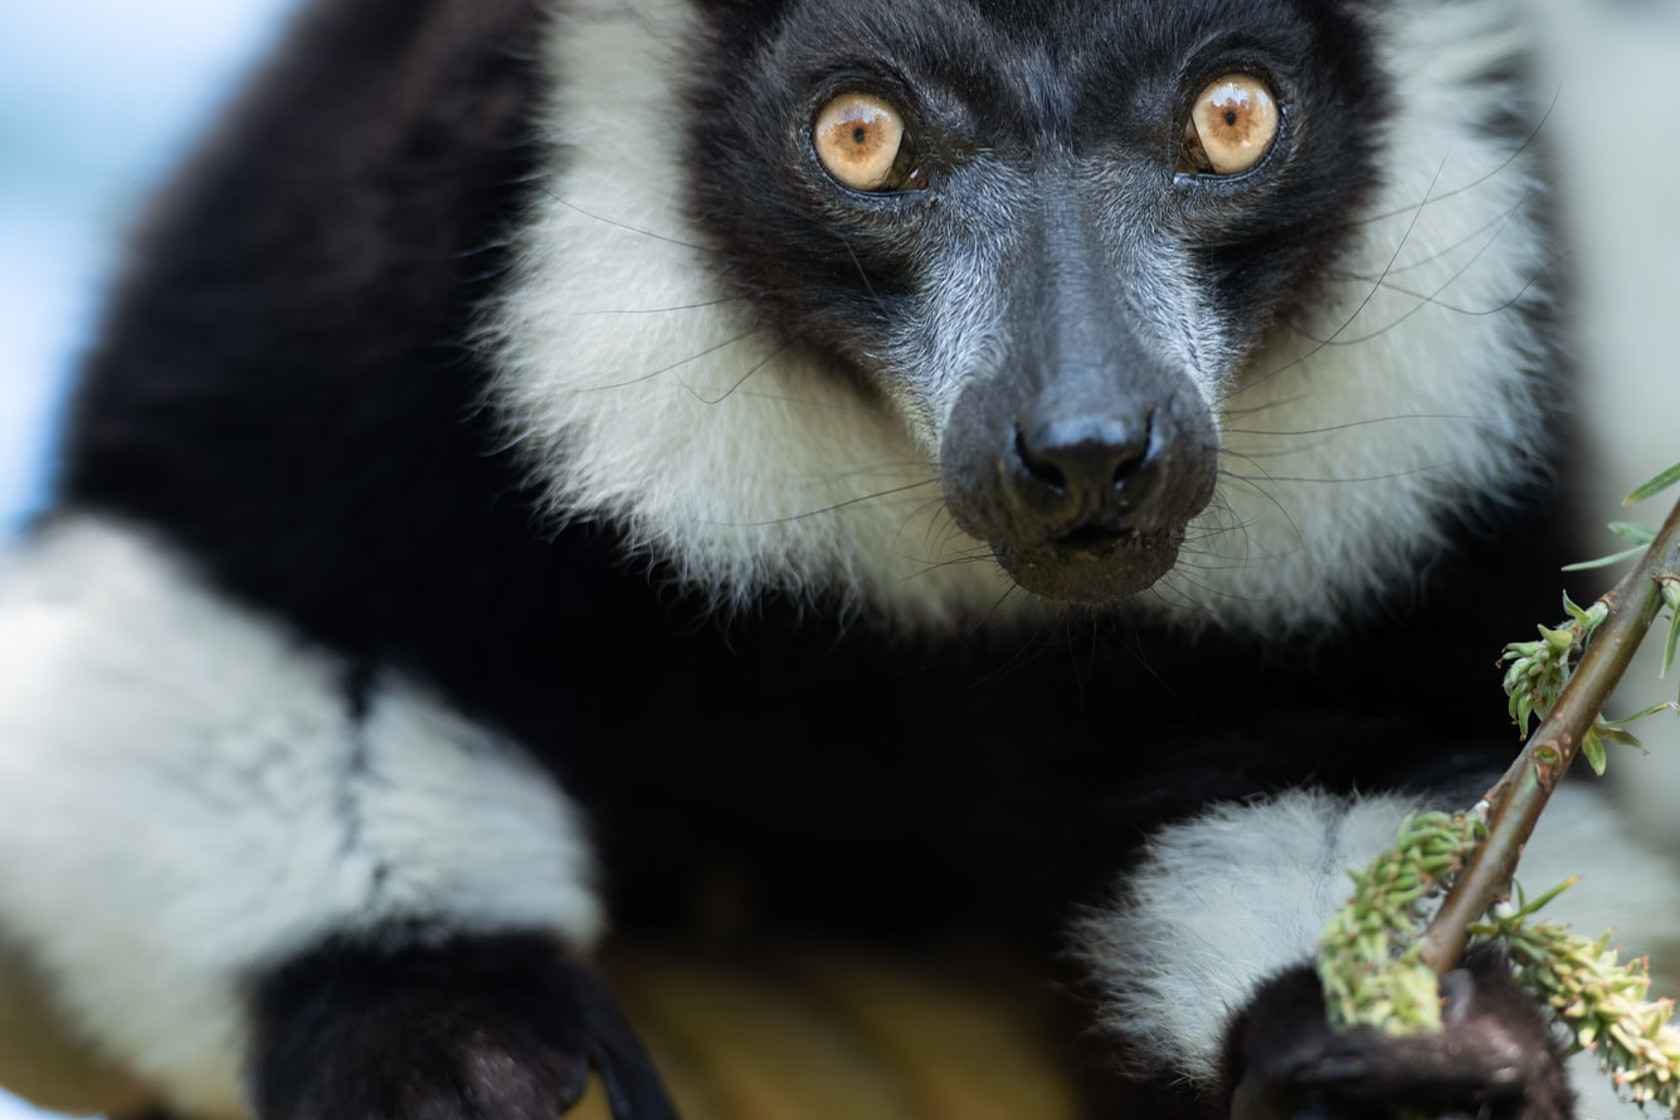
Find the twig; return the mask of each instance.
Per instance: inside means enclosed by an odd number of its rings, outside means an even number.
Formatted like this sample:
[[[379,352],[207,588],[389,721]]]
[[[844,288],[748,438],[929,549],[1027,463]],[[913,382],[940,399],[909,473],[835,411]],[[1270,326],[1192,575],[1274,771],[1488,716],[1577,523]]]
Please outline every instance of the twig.
[[[1680,507],[1677,503],[1648,550],[1630,573],[1602,598],[1609,612],[1554,705],[1510,768],[1484,798],[1491,808],[1486,839],[1478,846],[1419,942],[1418,958],[1441,976],[1456,967],[1469,940],[1471,926],[1508,893],[1519,857],[1545,805],[1566,772],[1657,615],[1663,601],[1658,575],[1680,571]]]

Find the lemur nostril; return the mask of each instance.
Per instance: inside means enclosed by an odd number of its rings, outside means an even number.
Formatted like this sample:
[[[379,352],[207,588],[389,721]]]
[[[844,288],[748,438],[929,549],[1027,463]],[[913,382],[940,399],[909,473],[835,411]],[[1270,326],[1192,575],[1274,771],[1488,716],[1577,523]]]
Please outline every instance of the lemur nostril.
[[[1038,481],[1058,492],[1065,492],[1067,485],[1066,475],[1055,464],[1046,459],[1037,458],[1029,449],[1024,434],[1018,427],[1016,431],[1015,449],[1017,456],[1028,473]]]
[[[1103,415],[1073,415],[1021,426],[1016,429],[1015,450],[1025,475],[1023,482],[1041,487],[1040,494],[1076,502],[1079,508],[1093,511],[1120,506],[1123,487],[1127,495],[1140,484],[1131,480],[1150,463],[1151,425],[1122,417]]]

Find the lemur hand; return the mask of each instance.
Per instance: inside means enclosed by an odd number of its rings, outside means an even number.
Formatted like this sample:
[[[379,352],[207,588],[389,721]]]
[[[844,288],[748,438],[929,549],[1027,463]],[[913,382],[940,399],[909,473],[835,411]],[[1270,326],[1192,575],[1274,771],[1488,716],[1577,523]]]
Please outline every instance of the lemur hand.
[[[616,1120],[675,1120],[675,1113],[643,1049],[595,972],[571,961],[546,937],[470,937],[389,951],[359,946],[330,946],[286,966],[261,986],[256,999],[259,1025],[253,1082],[258,1115],[269,1120],[553,1120],[581,1098],[592,1067],[603,1079]]]
[[[1328,1026],[1318,979],[1310,965],[1294,969],[1266,984],[1232,1027],[1226,1056],[1233,1120],[1569,1120],[1575,1115],[1558,1044],[1542,1007],[1513,980],[1499,955],[1483,950],[1442,981],[1445,1027],[1440,1034],[1395,1039],[1367,1028],[1337,1034]]]

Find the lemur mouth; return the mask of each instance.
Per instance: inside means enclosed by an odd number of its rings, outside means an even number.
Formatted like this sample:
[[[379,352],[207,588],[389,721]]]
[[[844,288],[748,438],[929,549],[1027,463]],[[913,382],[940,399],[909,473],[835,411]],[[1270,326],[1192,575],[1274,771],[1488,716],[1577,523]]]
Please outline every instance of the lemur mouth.
[[[993,542],[992,549],[997,561],[1021,588],[1048,599],[1091,606],[1110,606],[1147,589],[1168,573],[1176,562],[1185,536],[1184,526],[1137,530],[1117,529],[1093,523],[1046,542],[1026,546]]]
[[[1113,546],[1136,540],[1139,534],[1136,530],[1112,527],[1099,524],[1090,524],[1075,529],[1057,538],[1050,543],[1057,547],[1094,551],[1106,550]]]

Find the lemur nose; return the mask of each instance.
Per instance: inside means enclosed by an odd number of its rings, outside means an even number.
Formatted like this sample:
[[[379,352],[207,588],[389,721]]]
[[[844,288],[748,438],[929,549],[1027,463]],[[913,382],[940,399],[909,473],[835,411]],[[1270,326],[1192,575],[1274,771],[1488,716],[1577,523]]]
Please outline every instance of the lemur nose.
[[[1025,476],[1020,482],[1032,504],[1047,516],[1059,520],[1072,520],[1074,529],[1095,521],[1112,521],[1116,515],[1128,513],[1141,497],[1135,485],[1127,486],[1151,460],[1152,419],[1109,415],[1085,415],[1034,421],[1017,428],[1015,452]]]

